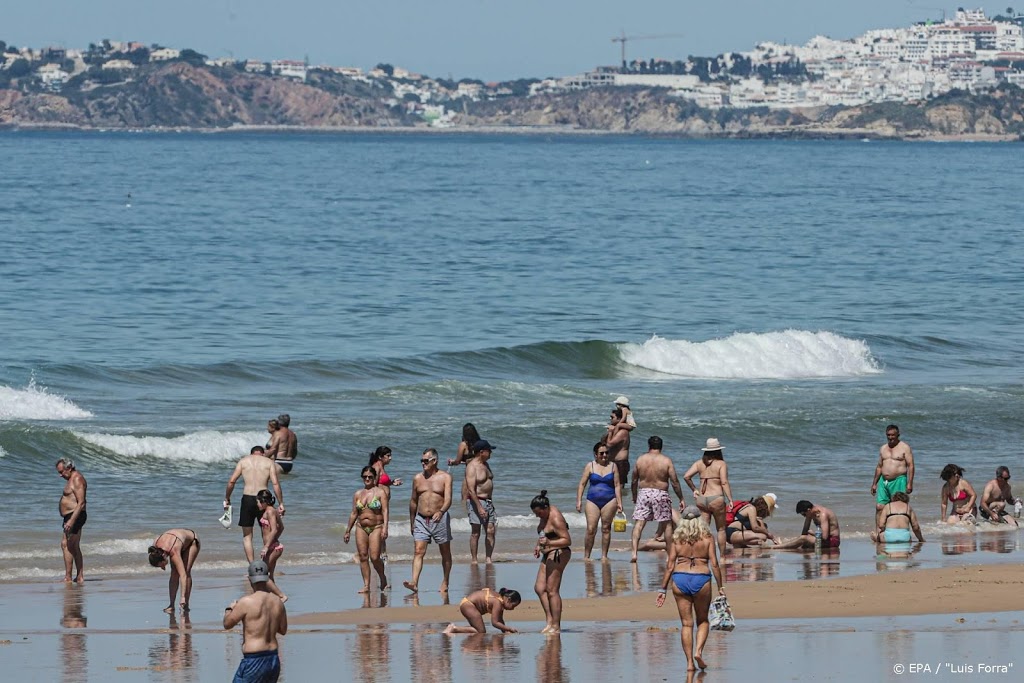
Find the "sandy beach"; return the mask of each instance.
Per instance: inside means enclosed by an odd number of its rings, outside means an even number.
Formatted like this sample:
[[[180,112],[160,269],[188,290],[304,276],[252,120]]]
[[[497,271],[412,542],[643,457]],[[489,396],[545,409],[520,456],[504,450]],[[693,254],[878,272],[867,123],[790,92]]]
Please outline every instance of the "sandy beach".
[[[360,597],[357,567],[287,567],[278,580],[289,595],[290,631],[282,640],[283,682],[350,677],[358,681],[569,680],[685,680],[676,607],[655,608],[653,590],[660,579],[663,554],[647,553],[633,566],[624,553],[614,553],[610,562],[570,562],[562,592],[566,599],[562,635],[551,638],[538,634],[544,619],[531,587],[537,564],[524,559],[487,566],[456,564],[448,597],[435,591],[440,569],[435,561],[426,564],[418,596],[398,589]],[[726,586],[739,626],[731,633],[712,632],[705,652],[715,681],[741,681],[763,674],[765,665],[786,674],[784,680],[894,680],[893,666],[914,663],[999,666],[1011,663],[1024,621],[1024,566],[1006,562],[1007,554],[941,555],[938,543],[930,551],[952,564],[918,569],[875,564],[870,543],[851,544],[843,559],[791,553],[747,553],[727,570],[736,580]],[[199,573],[189,618],[161,614],[167,577],[159,572],[124,578],[97,576],[82,587],[51,583],[4,583],[0,595],[0,664],[15,680],[178,681],[228,680],[237,665],[241,646],[240,631],[225,632],[220,625],[222,607],[247,589],[241,572],[213,569]],[[458,616],[457,603],[465,593],[480,585],[508,585],[521,590],[525,602],[505,619],[522,632],[513,635],[447,636],[440,631]],[[844,565],[857,574],[787,581],[810,565],[825,577]],[[401,580],[410,567],[403,563],[390,566],[391,581]],[[951,668],[939,676],[955,676]]]

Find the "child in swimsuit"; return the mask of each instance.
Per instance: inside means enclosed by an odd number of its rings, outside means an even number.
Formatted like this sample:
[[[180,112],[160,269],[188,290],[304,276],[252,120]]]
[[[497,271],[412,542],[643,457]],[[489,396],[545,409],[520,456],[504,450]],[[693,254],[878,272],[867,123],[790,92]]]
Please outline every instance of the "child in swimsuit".
[[[469,634],[487,632],[483,619],[483,614],[490,614],[492,626],[504,633],[518,633],[517,629],[507,626],[502,619],[505,610],[514,610],[521,602],[521,596],[517,591],[504,588],[494,591],[488,587],[470,594],[462,599],[460,606],[460,612],[469,621],[470,626],[458,626],[452,622],[443,632],[450,635],[462,633]]]
[[[261,553],[261,558],[266,562],[270,579],[267,588],[285,602],[288,597],[279,590],[274,579],[274,571],[277,562],[284,550],[284,546],[280,542],[280,537],[284,529],[283,518],[275,507],[276,500],[273,494],[268,490],[262,490],[256,495],[258,508],[261,514],[258,520],[265,545]]]

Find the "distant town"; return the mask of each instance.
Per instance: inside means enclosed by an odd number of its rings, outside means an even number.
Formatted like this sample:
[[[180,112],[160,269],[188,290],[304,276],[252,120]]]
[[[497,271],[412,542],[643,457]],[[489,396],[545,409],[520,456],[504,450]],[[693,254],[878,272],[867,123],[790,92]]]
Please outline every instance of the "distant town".
[[[441,128],[449,124],[467,102],[568,92],[594,88],[660,88],[707,109],[742,108],[796,109],[801,107],[854,106],[884,102],[916,103],[956,90],[977,94],[1000,86],[1024,86],[1024,16],[1007,7],[1005,14],[989,17],[983,9],[959,9],[950,17],[920,22],[908,27],[871,30],[856,38],[843,40],[817,35],[803,46],[763,42],[750,51],[680,60],[657,59],[633,60],[566,77],[487,83],[473,79],[452,80],[433,78],[384,63],[366,71],[357,67],[310,64],[307,60],[262,61],[257,59],[212,58],[189,49],[104,40],[83,50],[61,47],[17,48],[0,41],[0,91],[65,93],[71,91],[82,92],[131,81],[136,70],[154,63],[180,61],[307,83],[323,73],[350,80],[379,95],[384,103]],[[623,54],[629,36],[621,36]]]

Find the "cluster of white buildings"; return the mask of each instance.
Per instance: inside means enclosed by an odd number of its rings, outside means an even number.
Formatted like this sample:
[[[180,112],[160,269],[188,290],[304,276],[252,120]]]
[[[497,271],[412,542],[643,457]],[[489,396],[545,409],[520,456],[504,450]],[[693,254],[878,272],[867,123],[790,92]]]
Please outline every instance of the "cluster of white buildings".
[[[633,86],[664,87],[707,108],[763,106],[785,108],[828,105],[854,106],[871,102],[893,101],[914,102],[955,89],[978,91],[1005,82],[1024,87],[1024,37],[1020,23],[990,20],[982,9],[968,10],[960,8],[951,19],[936,23],[924,23],[905,28],[872,30],[853,40],[836,40],[819,35],[803,46],[765,42],[740,56],[750,59],[754,67],[799,61],[806,67],[807,77],[782,79],[767,83],[757,76],[737,77],[725,75],[732,62],[732,55],[721,56],[722,75],[710,82],[703,82],[695,75],[673,75],[618,73],[618,69],[604,68],[566,79],[550,79],[533,85],[536,93],[604,86]]]

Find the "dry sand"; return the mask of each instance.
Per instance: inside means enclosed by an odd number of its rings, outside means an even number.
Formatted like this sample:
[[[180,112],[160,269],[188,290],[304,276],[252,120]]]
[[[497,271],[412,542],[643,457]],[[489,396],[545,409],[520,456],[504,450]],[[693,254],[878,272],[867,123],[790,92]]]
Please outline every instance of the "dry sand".
[[[797,619],[1024,611],[1024,564],[975,565],[810,581],[740,583],[727,585],[727,594],[736,619]],[[677,613],[670,601],[663,609],[654,606],[655,592],[622,596],[568,599],[564,602],[563,621],[661,621],[678,619]],[[388,608],[372,609],[372,616],[362,609],[301,614],[290,617],[290,624],[297,625],[360,624],[371,620],[375,623],[439,623],[462,619],[456,605]],[[520,621],[544,621],[539,602],[524,597],[524,603],[505,617],[510,625]],[[452,594],[453,602],[463,597]]]

